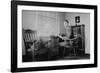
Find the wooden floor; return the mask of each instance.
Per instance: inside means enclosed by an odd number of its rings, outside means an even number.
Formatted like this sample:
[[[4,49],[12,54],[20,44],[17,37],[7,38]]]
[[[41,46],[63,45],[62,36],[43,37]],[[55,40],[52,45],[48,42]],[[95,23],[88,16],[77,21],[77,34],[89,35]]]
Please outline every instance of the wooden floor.
[[[66,57],[59,59],[62,60],[73,60],[86,59],[90,59],[90,55],[86,54],[88,55],[78,56],[64,56]]]
[[[44,55],[41,57],[40,57],[37,59],[33,61],[32,56],[31,55],[25,56],[23,56],[23,62],[32,62],[36,61],[34,62],[39,61],[37,62],[42,61],[50,61],[63,60],[77,60],[86,59],[90,59],[90,55],[88,54],[84,54],[86,55],[80,55],[82,56],[77,55],[79,56],[72,55],[61,57],[57,57],[59,58],[52,57],[51,59],[47,59],[49,58],[45,55]]]

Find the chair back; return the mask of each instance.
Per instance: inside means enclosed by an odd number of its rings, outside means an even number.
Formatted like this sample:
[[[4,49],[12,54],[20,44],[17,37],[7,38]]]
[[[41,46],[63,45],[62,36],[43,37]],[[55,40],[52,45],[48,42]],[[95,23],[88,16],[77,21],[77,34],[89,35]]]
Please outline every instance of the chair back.
[[[36,35],[36,31],[35,31],[28,29],[29,30],[24,30],[23,33],[23,37],[25,42],[34,42],[36,40],[37,36]]]
[[[31,29],[24,30],[23,28],[23,34],[22,32],[23,36],[23,37],[25,45],[26,53],[29,51],[27,50],[29,50],[36,40],[37,36],[36,31],[30,30]],[[34,49],[33,47],[31,50]]]

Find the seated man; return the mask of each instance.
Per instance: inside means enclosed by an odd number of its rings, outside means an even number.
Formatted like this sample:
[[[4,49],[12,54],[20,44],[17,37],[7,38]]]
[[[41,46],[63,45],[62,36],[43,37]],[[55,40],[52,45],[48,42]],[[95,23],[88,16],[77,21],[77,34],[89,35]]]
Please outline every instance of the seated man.
[[[65,36],[67,35],[60,35],[58,36],[59,40],[59,54],[60,58],[63,57],[65,56],[63,55],[69,55],[69,52],[68,51],[72,49],[74,42],[74,40],[79,39],[77,37],[69,38]],[[65,48],[67,49],[64,49]],[[69,48],[70,48],[70,49],[69,50]]]

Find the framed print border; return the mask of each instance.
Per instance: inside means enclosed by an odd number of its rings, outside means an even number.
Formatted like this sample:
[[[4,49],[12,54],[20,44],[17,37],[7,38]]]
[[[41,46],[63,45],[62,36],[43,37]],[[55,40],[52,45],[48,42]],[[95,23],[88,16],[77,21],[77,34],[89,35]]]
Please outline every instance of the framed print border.
[[[11,72],[17,72],[32,71],[38,71],[47,70],[51,70],[66,69],[80,68],[84,68],[97,67],[97,6],[95,5],[86,5],[76,4],[72,4],[56,3],[41,2],[25,1],[11,1]],[[94,64],[86,64],[72,65],[68,65],[52,66],[36,67],[18,68],[18,60],[17,56],[18,52],[18,41],[17,37],[18,39],[18,33],[17,35],[18,29],[18,21],[17,23],[18,19],[18,12],[17,14],[18,10],[18,6],[20,5],[27,6],[36,6],[51,7],[66,8],[71,8],[75,9],[73,8],[82,9],[90,9],[94,10]]]

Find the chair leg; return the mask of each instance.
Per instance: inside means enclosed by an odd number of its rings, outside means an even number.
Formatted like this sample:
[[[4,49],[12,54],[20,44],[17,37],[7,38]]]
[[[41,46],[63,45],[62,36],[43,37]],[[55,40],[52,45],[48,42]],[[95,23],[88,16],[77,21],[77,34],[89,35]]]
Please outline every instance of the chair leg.
[[[74,47],[74,54],[76,57],[76,49]]]
[[[65,49],[64,47],[63,54],[63,59],[65,55]]]

